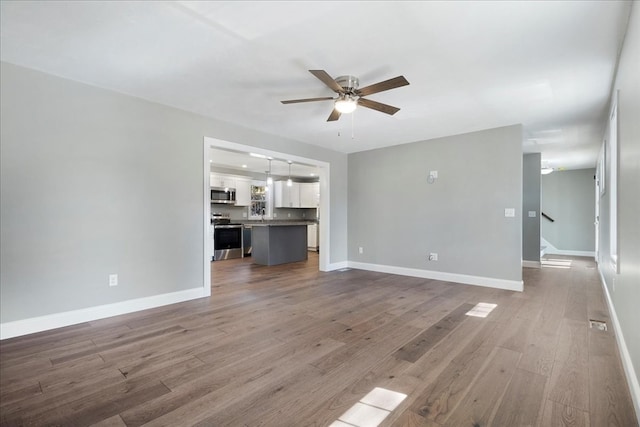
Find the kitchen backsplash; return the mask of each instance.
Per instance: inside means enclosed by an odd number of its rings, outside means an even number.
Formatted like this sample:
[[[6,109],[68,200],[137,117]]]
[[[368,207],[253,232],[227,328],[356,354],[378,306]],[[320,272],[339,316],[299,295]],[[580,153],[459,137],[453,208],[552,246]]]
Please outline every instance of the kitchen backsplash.
[[[316,220],[317,209],[313,208],[306,209],[294,208],[274,208],[275,220],[305,219],[306,220]],[[247,216],[248,208],[245,206],[239,207],[220,204],[213,204],[211,207],[211,212],[218,212],[229,215],[232,220],[244,220],[248,219]]]

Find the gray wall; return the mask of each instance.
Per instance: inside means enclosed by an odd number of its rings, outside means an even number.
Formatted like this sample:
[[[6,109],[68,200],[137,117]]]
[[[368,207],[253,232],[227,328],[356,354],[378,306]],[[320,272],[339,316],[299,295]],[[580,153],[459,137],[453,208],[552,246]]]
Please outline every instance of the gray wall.
[[[640,380],[640,281],[640,119],[640,64],[640,8],[635,2],[632,6],[629,26],[621,55],[617,74],[613,89],[619,90],[618,107],[618,145],[619,149],[618,188],[618,239],[619,275],[612,270],[609,252],[609,192],[607,191],[601,199],[600,221],[599,256],[599,268],[604,277],[614,306],[636,375],[636,381]],[[608,164],[606,182],[610,182],[610,168]]]
[[[347,155],[247,129],[187,112],[8,64],[1,63],[1,77],[0,252],[0,323],[199,287],[203,285],[203,181],[203,137],[207,136],[328,162],[331,172],[330,261],[334,263],[347,260],[346,199]],[[109,273],[119,273],[118,287],[108,287]]]
[[[542,222],[541,235],[550,243],[560,250],[593,252],[595,248],[595,230],[594,226],[595,216],[595,169],[582,169],[578,170],[556,171],[550,174],[542,176],[542,211],[555,220],[555,223],[543,218]]]
[[[362,152],[349,155],[349,209],[348,214],[349,236],[349,260],[359,262],[511,280],[521,280],[522,186],[522,127],[512,126]],[[432,184],[427,184],[427,176],[431,170],[438,170],[438,179]],[[505,219],[504,208],[515,208],[516,217]],[[428,252],[438,252],[439,262],[427,261]],[[364,253],[358,254],[358,247],[363,247]]]
[[[540,262],[540,231],[541,181],[541,153],[532,153],[523,155],[523,210],[522,214],[523,222],[523,260],[536,262]],[[529,217],[529,211],[535,212],[535,217]]]

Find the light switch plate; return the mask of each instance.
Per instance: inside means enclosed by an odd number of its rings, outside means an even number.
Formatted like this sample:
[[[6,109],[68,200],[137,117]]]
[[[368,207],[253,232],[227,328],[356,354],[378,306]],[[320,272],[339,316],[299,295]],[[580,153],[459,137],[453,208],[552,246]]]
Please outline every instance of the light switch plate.
[[[536,211],[528,211],[528,217],[533,218],[537,217],[536,216]]]
[[[506,217],[515,217],[515,208],[505,208],[504,215]]]

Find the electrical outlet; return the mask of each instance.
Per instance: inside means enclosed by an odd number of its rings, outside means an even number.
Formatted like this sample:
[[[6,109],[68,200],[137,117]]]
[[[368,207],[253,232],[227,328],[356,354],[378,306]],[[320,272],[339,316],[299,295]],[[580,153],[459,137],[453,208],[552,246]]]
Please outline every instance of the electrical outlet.
[[[109,277],[109,286],[112,287],[117,286],[118,284],[118,275],[116,274],[110,274]]]
[[[363,254],[363,247],[360,247],[358,248],[359,254]]]
[[[247,218],[247,213],[245,212],[243,212],[242,215],[243,218]]]
[[[287,215],[289,219],[291,217],[291,213],[289,213]]]
[[[438,261],[438,254],[436,253],[430,253],[429,256],[429,261]]]

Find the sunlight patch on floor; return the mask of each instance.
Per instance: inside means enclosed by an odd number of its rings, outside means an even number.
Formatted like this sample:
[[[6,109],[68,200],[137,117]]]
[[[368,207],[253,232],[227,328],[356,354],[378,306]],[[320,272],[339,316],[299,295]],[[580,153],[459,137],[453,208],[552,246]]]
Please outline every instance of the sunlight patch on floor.
[[[339,419],[332,423],[329,427],[377,427],[408,395],[382,388],[376,387],[359,401],[338,418]]]
[[[566,259],[541,259],[540,263],[542,268],[554,268],[567,269],[571,268],[572,262],[572,260]]]
[[[465,314],[469,316],[480,317],[484,318],[489,315],[491,311],[497,307],[497,304],[487,303],[480,302],[469,311]]]

